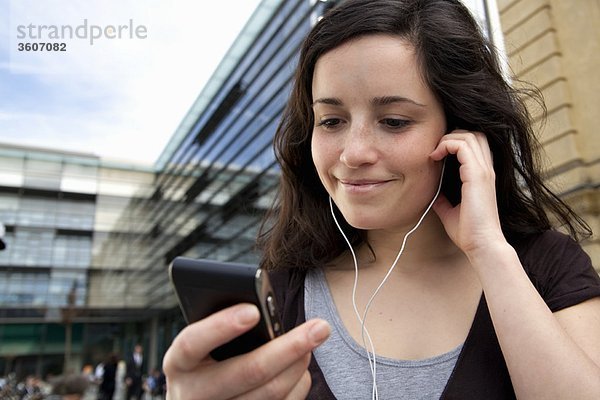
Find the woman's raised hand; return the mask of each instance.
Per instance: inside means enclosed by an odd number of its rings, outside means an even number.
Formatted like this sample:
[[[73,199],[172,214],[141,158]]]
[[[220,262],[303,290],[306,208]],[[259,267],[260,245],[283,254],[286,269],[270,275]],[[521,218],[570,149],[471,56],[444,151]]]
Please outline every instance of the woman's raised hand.
[[[491,152],[485,135],[479,132],[472,132],[461,130],[456,130],[443,136],[436,148],[430,155],[433,160],[440,161],[449,154],[455,154],[460,164],[459,174],[462,182],[461,197],[461,203],[454,207],[449,202],[444,196],[440,195],[433,207],[441,220],[449,236],[454,242],[467,256],[500,242],[505,242],[499,219],[496,199],[495,176]]]

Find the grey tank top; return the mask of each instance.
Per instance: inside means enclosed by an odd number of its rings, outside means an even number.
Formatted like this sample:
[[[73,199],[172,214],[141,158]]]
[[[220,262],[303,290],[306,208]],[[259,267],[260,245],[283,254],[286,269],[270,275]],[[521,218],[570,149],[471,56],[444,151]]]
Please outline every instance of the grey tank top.
[[[372,377],[365,348],[354,340],[347,331],[340,318],[334,303],[322,269],[313,269],[307,273],[304,286],[306,319],[319,317],[331,323],[332,331],[330,338],[312,353],[322,371],[328,385],[337,399],[354,399],[367,400],[372,398]],[[378,396],[379,400],[396,399],[408,399],[412,400],[425,399],[439,399],[455,366],[463,344],[447,353],[430,358],[417,360],[399,360],[377,356],[377,380]]]

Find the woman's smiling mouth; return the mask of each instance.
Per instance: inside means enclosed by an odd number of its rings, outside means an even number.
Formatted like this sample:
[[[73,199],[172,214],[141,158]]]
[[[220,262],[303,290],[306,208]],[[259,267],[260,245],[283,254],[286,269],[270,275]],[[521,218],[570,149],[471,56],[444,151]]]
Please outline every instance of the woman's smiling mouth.
[[[380,188],[390,182],[391,180],[365,179],[338,179],[343,188],[349,192],[354,193],[362,193],[369,192],[376,189]]]

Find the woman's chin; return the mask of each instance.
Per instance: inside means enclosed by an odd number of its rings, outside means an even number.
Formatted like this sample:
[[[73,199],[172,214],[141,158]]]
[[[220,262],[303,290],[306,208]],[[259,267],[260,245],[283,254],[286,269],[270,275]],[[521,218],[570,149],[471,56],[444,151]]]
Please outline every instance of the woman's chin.
[[[376,221],[371,218],[365,218],[351,217],[346,219],[347,223],[351,226],[356,229],[365,230],[370,230],[377,229],[382,227],[381,221]]]

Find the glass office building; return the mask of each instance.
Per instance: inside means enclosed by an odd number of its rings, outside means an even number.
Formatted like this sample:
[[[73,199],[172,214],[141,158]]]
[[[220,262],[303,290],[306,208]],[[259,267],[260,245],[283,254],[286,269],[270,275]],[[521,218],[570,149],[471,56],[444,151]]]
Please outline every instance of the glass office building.
[[[111,164],[91,155],[5,145],[0,145],[0,220],[6,227],[5,237],[6,247],[0,254],[0,374],[12,371],[43,374],[61,372],[63,365],[67,330],[71,335],[71,350],[78,364],[83,357],[93,359],[102,355],[89,352],[112,350],[113,342],[101,344],[95,340],[106,340],[106,336],[123,334],[120,322],[129,322],[136,313],[128,308],[126,303],[116,304],[95,300],[96,278],[120,267],[107,257],[97,257],[99,250],[117,231],[127,235],[141,234],[132,223],[136,216],[127,214],[128,207],[138,196],[145,197],[152,192],[154,173],[152,168]],[[123,254],[114,254],[114,259],[128,258]],[[107,290],[101,296],[111,297],[111,291]],[[88,350],[84,349],[84,343],[88,343]]]
[[[92,155],[0,145],[0,220],[6,227],[6,248],[0,255],[0,375],[15,370],[19,375],[60,373],[65,366],[77,370],[84,364],[97,364],[111,351],[128,354],[136,342],[143,343],[149,356],[149,367],[159,366],[166,347],[184,325],[169,282],[167,270],[172,258],[179,256],[251,263],[259,260],[254,245],[261,217],[272,201],[277,187],[278,173],[271,147],[271,141],[290,89],[293,70],[301,41],[314,23],[335,1],[299,0],[295,1],[263,0],[205,88],[200,94],[155,165],[150,167],[109,163]]]

